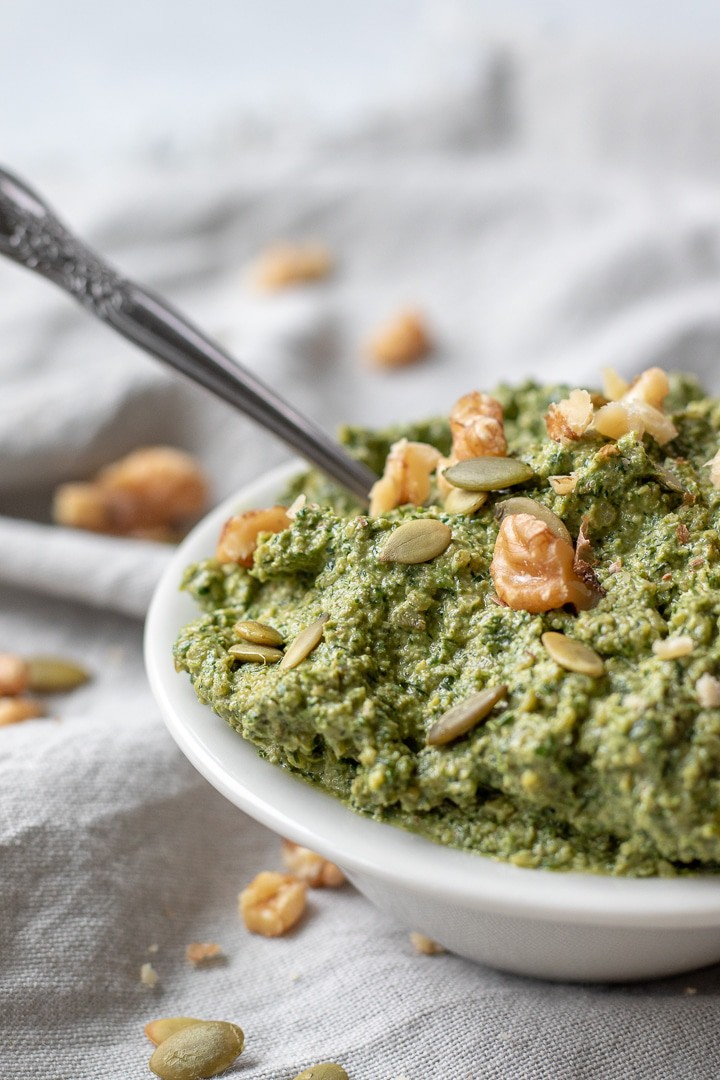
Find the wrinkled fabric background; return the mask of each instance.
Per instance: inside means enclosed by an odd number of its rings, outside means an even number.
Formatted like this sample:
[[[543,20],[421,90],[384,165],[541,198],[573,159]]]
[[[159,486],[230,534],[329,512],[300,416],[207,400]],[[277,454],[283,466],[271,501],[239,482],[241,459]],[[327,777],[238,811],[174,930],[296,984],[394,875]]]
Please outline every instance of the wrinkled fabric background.
[[[52,718],[0,730],[0,1077],[28,1080],[134,1080],[149,1075],[143,1025],[156,1016],[185,1014],[236,1020],[246,1031],[248,1045],[232,1074],[252,1080],[285,1080],[316,1060],[339,1060],[354,1080],[711,1078],[720,1072],[717,969],[633,986],[563,986],[523,980],[446,956],[418,957],[398,926],[350,889],[312,893],[309,914],[296,933],[274,942],[248,935],[236,913],[236,893],[261,869],[279,867],[279,840],[225,801],[184,761],[166,732],[147,687],[141,660],[142,616],[168,553],[161,546],[76,533],[48,525],[49,496],[57,482],[82,477],[137,445],[169,441],[201,457],[221,498],[287,455],[281,445],[121,341],[44,283],[7,263],[0,275],[0,649],[76,656],[95,673],[91,685],[51,703]],[[446,410],[461,391],[527,375],[594,382],[605,363],[630,376],[649,364],[695,370],[711,390],[720,385],[720,214],[713,105],[702,92],[713,80],[705,62],[638,68],[637,59],[555,58],[521,48],[485,54],[471,87],[330,139],[277,134],[204,146],[201,155],[146,157],[119,171],[48,174],[43,190],[67,219],[126,272],[164,293],[328,429],[342,420],[378,424]],[[248,259],[276,238],[321,239],[337,254],[338,272],[328,283],[263,298],[243,280]],[[382,374],[363,364],[361,342],[384,317],[406,303],[425,311],[439,342],[434,358],[411,370]],[[194,940],[220,942],[228,959],[204,971],[188,967],[184,946]],[[139,983],[139,966],[150,960],[161,978],[154,992]]]

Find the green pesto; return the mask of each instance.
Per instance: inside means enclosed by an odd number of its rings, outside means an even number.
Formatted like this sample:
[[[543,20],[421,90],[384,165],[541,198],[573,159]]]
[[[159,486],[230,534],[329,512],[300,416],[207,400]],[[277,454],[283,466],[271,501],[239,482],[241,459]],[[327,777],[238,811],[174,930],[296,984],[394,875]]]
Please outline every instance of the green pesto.
[[[505,406],[509,451],[531,464],[535,477],[512,492],[528,494],[555,511],[575,536],[584,517],[605,595],[594,609],[577,614],[565,609],[538,616],[496,605],[489,568],[498,527],[492,509],[503,494],[494,494],[474,519],[449,515],[437,506],[403,508],[370,520],[319,476],[310,473],[294,485],[323,506],[306,505],[289,530],[262,538],[251,570],[220,565],[211,559],[188,569],[183,584],[206,612],[180,634],[175,651],[177,668],[189,672],[196,694],[271,760],[346,801],[352,808],[447,844],[528,866],[641,876],[720,869],[720,709],[700,708],[694,687],[701,674],[720,675],[720,545],[717,533],[720,499],[704,466],[720,445],[720,401],[706,398],[692,381],[675,379],[670,401],[679,437],[662,449],[650,437],[624,436],[607,455],[607,441],[593,434],[568,447],[549,441],[542,421],[548,402],[562,398],[565,388],[528,385],[496,391]],[[329,615],[323,641],[296,669],[236,663],[228,652],[238,618],[258,619],[277,628],[288,641],[323,613]],[[448,550],[430,563],[412,566],[378,563],[377,554],[396,522],[419,516],[439,517],[453,529]],[[508,694],[482,725],[447,746],[427,747],[425,734],[446,709],[485,686],[507,683]],[[443,420],[377,433],[346,429],[342,438],[353,451],[380,472],[389,444],[401,434],[449,449],[449,431]],[[596,679],[562,670],[546,653],[539,638],[552,628],[589,644],[605,659],[606,675]],[[696,642],[692,654],[665,662],[652,652],[653,641],[686,633]],[[547,477],[574,471],[579,479],[572,495],[555,496]]]

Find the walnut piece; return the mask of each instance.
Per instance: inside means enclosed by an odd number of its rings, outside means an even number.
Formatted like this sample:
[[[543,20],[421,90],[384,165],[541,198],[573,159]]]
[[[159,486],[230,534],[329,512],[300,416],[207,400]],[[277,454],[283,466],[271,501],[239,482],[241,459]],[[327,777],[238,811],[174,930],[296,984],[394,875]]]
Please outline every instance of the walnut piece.
[[[625,401],[638,401],[646,403],[656,409],[661,410],[670,388],[667,374],[659,366],[648,369],[639,375],[631,384],[621,399]]]
[[[195,966],[215,960],[220,959],[223,955],[220,945],[214,942],[204,943],[194,942],[187,945],[185,951],[187,961]]]
[[[572,543],[554,534],[545,522],[529,514],[509,515],[502,521],[496,542],[490,570],[499,599],[512,609],[538,613],[550,611],[569,603],[581,611],[592,607],[596,598],[596,592],[576,576],[574,568],[575,553]]]
[[[580,389],[574,389],[565,400],[550,405],[545,418],[546,428],[551,439],[561,443],[567,443],[581,439],[592,423],[594,410],[592,399],[588,391]]]
[[[0,654],[0,696],[14,696],[22,693],[28,688],[29,680],[29,666],[23,658],[13,654]]]
[[[292,524],[285,507],[279,505],[265,509],[248,511],[230,518],[223,526],[216,549],[216,559],[222,563],[234,563],[251,568],[260,533],[279,533]]]
[[[136,535],[154,539],[168,539],[172,534],[169,528],[196,519],[204,511],[208,496],[208,484],[202,469],[191,455],[172,447],[157,446],[139,449],[101,470],[95,480],[89,482],[63,484],[56,490],[53,506],[53,519],[58,524],[98,532],[119,535]]]
[[[262,871],[255,878],[239,895],[239,910],[249,931],[269,937],[281,936],[293,927],[303,915],[305,909],[307,885],[292,876],[270,871]]]
[[[597,431],[614,441],[631,432],[635,432],[640,435],[647,433],[651,435],[661,447],[677,436],[678,432],[671,419],[654,406],[642,400],[624,398],[620,401],[612,402],[598,410],[595,416],[594,426]]]
[[[438,450],[429,444],[418,442],[410,442],[404,438],[391,446],[385,465],[383,475],[373,486],[370,493],[370,516],[376,516],[404,504],[422,505],[430,495],[431,485],[431,476],[441,456]]]
[[[622,398],[630,388],[630,384],[625,381],[612,367],[607,367],[602,369],[603,389],[603,394],[608,401],[616,401]]]
[[[576,487],[578,480],[577,476],[573,474],[561,475],[549,476],[548,480],[555,494],[563,496],[573,493]]]
[[[299,244],[281,243],[268,248],[256,261],[250,269],[250,280],[253,286],[263,291],[274,291],[292,286],[321,280],[329,276],[333,267],[332,257],[328,249],[322,245],[314,243]]]
[[[501,404],[491,396],[477,391],[473,391],[461,397],[452,408],[450,415],[450,427],[452,435],[452,454],[456,461],[483,456],[497,456],[504,457],[507,453],[507,444],[504,430],[503,409]]]
[[[423,317],[417,312],[406,311],[398,314],[378,330],[368,344],[367,351],[370,358],[378,367],[391,368],[413,364],[427,355],[432,349],[431,338]]]
[[[663,660],[671,660],[680,658],[688,655],[693,652],[695,645],[693,638],[688,635],[680,635],[654,641],[652,645],[652,651],[659,658]]]
[[[159,977],[157,972],[149,962],[145,962],[140,969],[140,982],[144,985],[153,990],[157,985],[159,981]]]
[[[345,876],[340,868],[322,856],[305,847],[283,838],[281,851],[283,862],[292,875],[312,887],[339,887],[345,883]]]

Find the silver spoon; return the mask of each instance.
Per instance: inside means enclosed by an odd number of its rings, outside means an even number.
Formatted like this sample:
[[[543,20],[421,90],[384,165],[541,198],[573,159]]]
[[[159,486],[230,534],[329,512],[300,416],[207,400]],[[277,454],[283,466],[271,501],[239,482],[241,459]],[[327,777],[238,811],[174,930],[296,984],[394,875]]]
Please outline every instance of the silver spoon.
[[[366,466],[354,459],[315,423],[297,411],[158,295],[116,272],[63,225],[42,198],[18,177],[0,168],[0,252],[60,286],[91,313],[131,341],[242,411],[274,434],[363,502],[376,478]]]

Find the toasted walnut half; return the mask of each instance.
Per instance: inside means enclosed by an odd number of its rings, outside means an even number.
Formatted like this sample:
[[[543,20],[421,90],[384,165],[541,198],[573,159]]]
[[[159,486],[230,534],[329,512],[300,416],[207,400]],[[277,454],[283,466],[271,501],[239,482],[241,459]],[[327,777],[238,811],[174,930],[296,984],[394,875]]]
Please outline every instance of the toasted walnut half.
[[[459,461],[479,457],[491,456],[502,457],[507,454],[507,444],[504,429],[504,417],[502,404],[490,395],[477,391],[472,391],[458,399],[452,408],[449,419],[452,436],[451,456],[439,458],[436,473],[436,483],[441,497],[445,500],[454,488],[443,476],[444,471]]]
[[[590,392],[580,389],[574,389],[567,398],[550,405],[545,420],[548,433],[552,440],[562,443],[566,443],[579,440],[587,430],[592,423],[594,408]]]
[[[425,502],[430,493],[430,478],[441,456],[438,450],[429,444],[418,442],[411,442],[403,438],[391,446],[385,465],[383,476],[373,486],[370,493],[370,515],[374,516],[408,503],[419,506]]]
[[[428,354],[433,349],[430,334],[421,313],[412,311],[406,311],[398,314],[378,330],[367,346],[367,351],[370,358],[378,367],[388,368],[401,367],[415,363]]]
[[[246,926],[251,932],[270,937],[282,936],[298,922],[305,910],[307,886],[292,876],[270,871],[262,871],[239,895],[239,908]]]
[[[247,567],[252,567],[254,553],[257,547],[258,538],[261,533],[279,533],[292,524],[285,507],[276,506],[267,509],[246,511],[229,519],[223,527],[216,549],[216,558],[223,563],[235,563]]]
[[[569,603],[581,611],[592,607],[596,599],[595,591],[578,577],[574,568],[575,553],[572,543],[554,534],[544,521],[528,514],[517,514],[506,517],[502,522],[496,542],[490,570],[499,600],[515,610],[523,610],[533,613],[547,612]]]
[[[282,858],[286,867],[293,875],[313,888],[324,887],[338,887],[345,883],[345,876],[338,866],[312,850],[283,838],[282,845]]]
[[[507,452],[507,444],[504,431],[503,410],[502,405],[491,396],[477,391],[473,391],[461,397],[452,408],[450,415],[450,427],[452,435],[452,452],[457,461],[483,456],[505,456]]]

